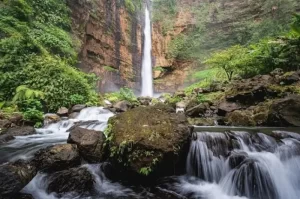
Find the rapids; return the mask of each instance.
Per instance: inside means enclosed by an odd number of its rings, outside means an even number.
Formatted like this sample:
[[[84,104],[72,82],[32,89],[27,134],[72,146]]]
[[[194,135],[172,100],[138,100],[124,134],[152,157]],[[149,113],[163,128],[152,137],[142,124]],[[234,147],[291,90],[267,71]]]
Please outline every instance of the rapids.
[[[75,193],[67,193],[62,196],[55,193],[47,193],[48,182],[46,177],[50,174],[39,172],[34,179],[21,191],[33,195],[35,199],[106,199],[127,198],[138,199],[142,198],[157,199],[166,198],[154,190],[158,190],[168,193],[172,193],[174,199],[182,198],[205,199],[298,199],[300,195],[300,137],[298,133],[299,129],[255,128],[257,129],[244,128],[240,129],[232,127],[208,127],[202,128],[198,127],[193,132],[186,162],[186,174],[182,176],[174,176],[160,179],[154,187],[145,187],[134,185],[119,181],[113,181],[107,178],[101,165],[106,163],[89,165],[83,163],[82,167],[86,167],[94,179],[94,191],[92,195],[79,195]],[[100,107],[91,107],[82,110],[76,119],[65,119],[55,124],[51,124],[41,129],[37,129],[37,134],[20,137],[0,146],[0,162],[5,162],[20,159],[30,159],[37,150],[59,143],[66,143],[68,136],[68,129],[75,125],[85,128],[103,131],[106,127],[108,119],[115,114]]]

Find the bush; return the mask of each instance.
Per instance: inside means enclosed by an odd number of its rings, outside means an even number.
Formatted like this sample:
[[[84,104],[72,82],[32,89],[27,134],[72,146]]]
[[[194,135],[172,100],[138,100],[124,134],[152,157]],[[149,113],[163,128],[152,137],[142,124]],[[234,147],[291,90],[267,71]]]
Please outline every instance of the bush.
[[[48,111],[53,111],[62,106],[68,106],[76,101],[83,103],[88,103],[95,99],[95,94],[94,90],[96,79],[94,75],[88,75],[80,71],[73,67],[77,61],[75,46],[69,31],[71,26],[70,11],[65,0],[14,0],[1,2],[0,11],[0,101],[10,101],[15,95],[15,89],[22,85],[26,85],[28,89],[31,93],[42,92]],[[76,100],[73,96],[77,96]]]

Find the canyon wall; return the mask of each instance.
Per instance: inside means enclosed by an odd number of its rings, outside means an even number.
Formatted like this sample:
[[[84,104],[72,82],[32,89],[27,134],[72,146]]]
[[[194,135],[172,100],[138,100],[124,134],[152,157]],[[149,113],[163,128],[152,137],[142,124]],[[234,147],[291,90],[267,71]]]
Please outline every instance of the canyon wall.
[[[79,68],[86,72],[94,72],[100,79],[98,85],[99,91],[104,92],[117,90],[119,87],[126,86],[133,88],[139,88],[140,69],[142,53],[141,54],[142,41],[140,13],[131,10],[126,7],[122,1],[114,0],[69,0],[68,4],[72,12],[72,26],[74,35],[80,43],[78,51],[80,63],[79,64]]]
[[[245,1],[235,0],[228,1],[224,0],[153,0],[152,48],[153,58],[154,88],[156,92],[172,92],[189,83],[189,73],[198,68],[204,57],[212,51],[221,49],[236,44],[246,44],[254,35],[258,39],[264,36],[272,35],[272,27],[274,23],[287,27],[286,19],[281,16],[291,19],[290,13],[294,10],[299,10],[299,3],[295,0],[280,0],[275,2],[270,0],[263,1],[259,0],[249,0]],[[94,72],[100,79],[98,86],[100,92],[113,91],[123,86],[127,86],[139,92],[140,87],[142,50],[143,40],[144,6],[136,7],[135,11],[125,6],[125,0],[67,0],[72,13],[72,26],[74,37],[78,40],[79,68],[87,72]],[[172,55],[170,47],[177,48],[177,41],[180,36],[185,36],[185,43],[177,49],[176,56]],[[174,2],[174,10],[171,14],[167,12],[171,9],[166,2]],[[180,57],[184,52],[186,56]]]

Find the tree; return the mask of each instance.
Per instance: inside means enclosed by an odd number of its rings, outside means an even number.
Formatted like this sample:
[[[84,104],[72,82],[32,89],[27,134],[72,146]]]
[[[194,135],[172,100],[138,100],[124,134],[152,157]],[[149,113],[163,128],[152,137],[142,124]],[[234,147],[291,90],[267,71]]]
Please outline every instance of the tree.
[[[245,48],[239,45],[235,45],[225,50],[214,53],[213,53],[211,57],[203,63],[208,64],[212,67],[218,67],[222,69],[225,72],[228,79],[230,82],[232,79],[234,74],[239,72],[243,67],[245,64],[245,59],[248,52],[247,48]]]

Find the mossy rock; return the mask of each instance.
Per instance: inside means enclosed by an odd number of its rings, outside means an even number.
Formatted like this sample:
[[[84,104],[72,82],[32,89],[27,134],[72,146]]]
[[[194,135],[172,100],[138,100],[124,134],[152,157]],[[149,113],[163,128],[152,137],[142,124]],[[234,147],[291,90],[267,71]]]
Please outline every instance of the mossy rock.
[[[233,112],[227,114],[226,119],[228,123],[228,125],[237,126],[255,126],[256,124],[252,116],[252,113],[250,111],[244,110],[237,110]]]
[[[105,133],[108,135],[108,145],[110,152],[110,160],[112,164],[122,171],[127,171],[124,173],[131,173],[136,176],[146,176],[150,177],[171,175],[179,173],[179,170],[183,169],[180,165],[184,165],[185,160],[186,154],[182,155],[188,147],[190,132],[186,118],[183,114],[176,114],[174,109],[166,105],[158,104],[154,106],[142,107],[136,108],[115,116],[109,120],[108,131],[110,131]]]

